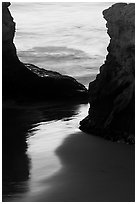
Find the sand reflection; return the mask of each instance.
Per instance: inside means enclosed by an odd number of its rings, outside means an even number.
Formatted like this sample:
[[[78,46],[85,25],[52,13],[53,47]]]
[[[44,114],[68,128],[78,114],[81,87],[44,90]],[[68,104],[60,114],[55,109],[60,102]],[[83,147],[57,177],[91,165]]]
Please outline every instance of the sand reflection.
[[[51,186],[47,183],[48,184],[43,183],[43,180],[45,180],[49,178],[62,168],[62,164],[61,164],[60,160],[56,154],[56,149],[61,145],[63,141],[69,134],[74,133],[80,131],[78,128],[80,119],[81,119],[87,114],[88,106],[87,104],[83,104],[81,105],[77,105],[73,106],[74,114],[68,117],[68,110],[69,112],[68,106],[64,107],[63,106],[64,117],[61,119],[57,120],[53,120],[46,122],[41,122],[37,124],[36,123],[34,128],[30,129],[28,134],[27,139],[28,148],[27,153],[31,160],[30,178],[29,182],[30,190],[27,194],[34,194],[35,192],[35,195],[43,190],[47,189]],[[62,113],[62,108],[60,110]],[[66,117],[65,115],[66,112]]]
[[[53,106],[53,104],[46,108],[38,108],[30,112],[29,109],[29,115],[32,120],[31,127],[28,128],[27,135],[27,155],[30,159],[28,186],[29,187],[26,193],[19,194],[20,196],[11,201],[43,202],[128,202],[134,201],[134,146],[124,144],[120,144],[105,140],[102,138],[84,133],[78,129],[79,121],[87,115],[88,108],[88,104],[75,105],[60,104]]]
[[[86,116],[88,109],[88,104],[81,104],[61,102],[56,103],[50,102],[52,103],[46,102],[48,103],[40,104],[9,105],[3,106],[3,201],[19,201],[23,199],[28,202],[28,197],[35,195],[36,196],[44,190],[44,191],[48,192],[50,185],[48,182],[42,182],[48,179],[62,168],[62,164],[59,158],[56,153],[56,149],[60,146],[65,138],[72,133],[78,132],[79,121]]]

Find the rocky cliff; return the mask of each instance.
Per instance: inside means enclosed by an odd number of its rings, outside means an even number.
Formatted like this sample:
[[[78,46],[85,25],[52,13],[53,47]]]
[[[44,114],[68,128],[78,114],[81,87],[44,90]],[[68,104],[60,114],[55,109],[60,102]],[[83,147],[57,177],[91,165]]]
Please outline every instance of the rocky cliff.
[[[62,99],[79,100],[87,100],[87,91],[85,87],[81,84],[77,82],[74,78],[67,76],[62,75],[56,72],[48,71],[44,69],[39,68],[34,65],[29,65],[21,63],[17,56],[16,51],[15,44],[14,46],[13,40],[15,33],[15,24],[8,8],[11,4],[7,2],[3,2],[2,5],[2,75],[3,81],[2,83],[3,99],[10,99],[23,100],[27,101],[28,99],[37,101],[38,100],[58,99],[58,100]]]
[[[108,34],[110,37],[110,42],[108,48],[107,47],[108,53],[105,63],[100,67],[100,72],[97,76],[95,80],[89,84],[89,99],[90,105],[89,114],[81,123],[80,129],[82,130],[109,138],[113,140],[119,140],[123,139],[130,143],[134,142],[134,138],[135,118],[135,101],[134,97],[135,93],[134,85],[135,79],[135,18],[135,4],[133,3],[128,4],[124,3],[118,3],[113,5],[109,8],[103,11],[104,18],[107,22],[106,26],[108,29]]]

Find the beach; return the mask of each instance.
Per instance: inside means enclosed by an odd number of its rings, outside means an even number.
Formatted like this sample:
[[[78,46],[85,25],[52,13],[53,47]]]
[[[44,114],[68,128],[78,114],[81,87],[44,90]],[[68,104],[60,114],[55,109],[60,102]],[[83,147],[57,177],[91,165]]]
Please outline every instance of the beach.
[[[96,136],[84,133],[79,130],[79,122],[84,116],[88,110],[88,104],[48,103],[50,104],[43,104],[27,106],[13,105],[12,108],[6,105],[4,110],[3,131],[5,137],[12,137],[9,141],[8,146],[5,144],[8,148],[7,152],[9,153],[6,159],[6,153],[3,156],[10,171],[5,171],[6,176],[5,183],[5,192],[3,197],[3,201],[20,202],[80,202],[128,202],[134,201],[134,145],[129,145],[124,143],[112,142]],[[4,144],[5,138],[3,144],[3,147],[5,151]],[[9,115],[12,117],[10,121]]]
[[[55,2],[49,3],[42,2],[20,3],[16,2],[10,3],[3,2],[3,93],[2,116],[2,195],[3,202],[135,202],[135,146],[132,141],[134,126],[134,5],[127,5],[119,4],[105,11],[113,2],[88,3]],[[79,128],[81,121],[85,121],[85,128]],[[119,8],[119,16],[117,16],[117,8]]]

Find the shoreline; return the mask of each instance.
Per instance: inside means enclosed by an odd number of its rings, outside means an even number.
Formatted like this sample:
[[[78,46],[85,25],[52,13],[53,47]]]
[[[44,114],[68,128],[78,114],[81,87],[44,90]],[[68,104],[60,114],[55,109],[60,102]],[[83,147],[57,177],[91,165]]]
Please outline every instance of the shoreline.
[[[109,141],[99,137],[86,134],[86,133],[79,132],[68,136],[63,142],[56,150],[56,154],[59,158],[62,165],[62,168],[56,173],[48,179],[42,181],[42,185],[48,185],[50,189],[46,189],[36,195],[30,194],[24,199],[19,200],[19,202],[61,202],[134,202],[135,198],[134,197],[134,158],[134,145],[130,145],[117,143]]]
[[[8,107],[7,112],[4,112],[5,129],[4,136],[8,137],[14,134],[14,139],[10,138],[9,147],[8,151],[11,151],[10,157],[13,153],[14,165],[11,158],[10,159],[8,164],[9,168],[17,168],[22,164],[21,169],[24,168],[23,172],[17,171],[12,173],[19,173],[19,178],[25,170],[26,174],[24,176],[28,185],[27,189],[14,196],[9,199],[5,197],[3,201],[16,202],[30,202],[28,201],[37,202],[130,202],[134,202],[134,191],[135,193],[134,185],[135,179],[134,177],[135,173],[134,158],[135,154],[134,145],[128,145],[124,143],[118,143],[107,140],[103,138],[82,132],[78,128],[78,123],[88,107],[88,105],[81,104],[63,104],[48,104],[44,105],[29,107],[23,106],[20,110],[20,106],[14,107],[14,109]],[[30,191],[28,187],[30,182],[28,178],[30,171],[33,171],[33,176],[34,178],[36,169],[30,170],[30,166],[33,161],[33,153],[30,159],[26,153],[26,148],[31,148],[25,146],[27,133],[31,132],[31,127],[35,127],[30,136],[30,139],[34,137],[37,145],[37,139],[43,143],[44,147],[43,151],[40,157],[39,157],[44,165],[42,169],[43,175],[42,180],[38,180],[38,186],[34,186],[39,191],[35,193]],[[46,178],[46,170],[48,162],[55,165],[54,167],[56,170],[56,160],[59,161],[59,166],[60,168],[51,175]],[[55,161],[51,162],[51,158],[47,156],[47,161],[45,156],[52,151],[55,157]],[[22,156],[20,161],[20,156],[16,161],[17,153],[19,156],[20,152]],[[23,139],[20,144],[19,135]],[[49,148],[47,143],[52,144],[51,148]],[[41,136],[44,133],[46,137]],[[38,133],[34,129],[38,129]],[[41,130],[39,125],[39,124],[41,124]],[[16,142],[18,138],[19,143]],[[45,124],[49,121],[48,125]],[[38,172],[39,175],[42,172]]]

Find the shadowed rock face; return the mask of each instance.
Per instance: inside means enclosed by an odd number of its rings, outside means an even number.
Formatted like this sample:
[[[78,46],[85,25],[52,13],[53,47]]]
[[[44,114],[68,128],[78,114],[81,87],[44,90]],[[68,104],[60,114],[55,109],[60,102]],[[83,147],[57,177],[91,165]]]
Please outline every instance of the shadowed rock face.
[[[95,81],[91,82],[89,85],[89,99],[90,105],[89,114],[81,123],[80,129],[93,133],[107,137],[114,140],[124,139],[129,142],[134,142],[132,135],[134,134],[135,120],[134,110],[135,106],[134,93],[135,71],[135,11],[135,4],[118,3],[107,9],[103,11],[103,15],[107,22],[108,33],[110,37],[110,43],[108,47],[108,54],[105,62],[100,68],[100,72],[97,76]]]
[[[25,65],[19,61],[18,56],[17,58],[16,49],[13,40],[15,32],[15,24],[11,15],[8,8],[11,4],[7,2],[3,2],[2,5],[2,60],[3,72],[2,70],[3,84],[3,99],[8,99],[25,100],[33,100],[37,101],[37,100],[60,99],[64,99],[77,100],[75,99],[82,100],[87,100],[87,91],[85,87],[81,84],[77,82],[74,78],[67,76],[62,75],[56,72],[48,71],[37,67],[33,65]]]

